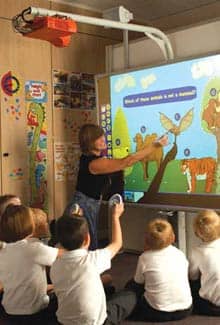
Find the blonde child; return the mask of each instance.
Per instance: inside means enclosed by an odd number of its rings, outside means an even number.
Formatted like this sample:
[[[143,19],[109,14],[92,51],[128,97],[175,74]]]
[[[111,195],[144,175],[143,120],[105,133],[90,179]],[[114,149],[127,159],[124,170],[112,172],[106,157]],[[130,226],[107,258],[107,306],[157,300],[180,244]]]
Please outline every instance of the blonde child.
[[[0,196],[0,219],[1,217],[8,205],[20,205],[21,203],[21,201],[19,197],[13,194],[5,194]],[[3,286],[0,282],[0,300],[2,300]],[[3,245],[2,241],[1,243],[0,241],[0,246]],[[1,250],[1,246],[0,248]]]
[[[52,265],[58,255],[58,249],[46,246],[36,238],[32,238],[34,231],[34,219],[32,209],[23,205],[14,206],[10,204],[3,214],[0,221],[0,239],[5,243],[0,251],[0,281],[2,282],[4,289],[2,304],[7,314],[10,316],[11,322],[22,324],[28,324],[35,323],[42,314],[46,316],[46,311],[49,304],[49,297],[47,294],[47,284],[45,267]]]
[[[90,243],[90,236],[87,222],[84,217],[70,216],[62,216],[57,222],[57,238],[65,251],[61,257],[55,261],[51,268],[51,279],[53,283],[58,300],[58,307],[57,316],[60,323],[64,325],[94,324],[98,325],[109,324],[119,324],[121,320],[128,316],[133,309],[136,303],[136,297],[133,292],[125,291],[111,296],[107,303],[102,283],[99,275],[111,266],[111,260],[119,250],[122,244],[122,234],[119,220],[124,209],[123,204],[118,204],[113,208],[112,215],[112,241],[107,247],[93,251],[88,250]]]
[[[50,236],[48,220],[47,214],[42,210],[37,208],[30,208],[32,209],[34,221],[35,227],[34,231],[33,236],[34,237],[41,239],[47,238]]]
[[[202,240],[201,244],[193,249],[190,258],[190,262],[189,275],[191,280],[193,280],[191,284],[194,302],[195,311],[201,314],[216,316],[220,316],[220,258],[219,260],[220,252],[220,216],[213,210],[204,210],[199,212],[194,221],[194,234]]]
[[[162,322],[183,319],[191,313],[192,300],[188,278],[188,262],[184,254],[178,249],[172,245],[174,243],[175,237],[171,224],[167,221],[162,219],[155,219],[147,224],[145,236],[145,244],[144,251],[139,258],[133,283],[129,283],[127,287],[132,288],[137,292],[138,302],[133,318],[137,320]]]

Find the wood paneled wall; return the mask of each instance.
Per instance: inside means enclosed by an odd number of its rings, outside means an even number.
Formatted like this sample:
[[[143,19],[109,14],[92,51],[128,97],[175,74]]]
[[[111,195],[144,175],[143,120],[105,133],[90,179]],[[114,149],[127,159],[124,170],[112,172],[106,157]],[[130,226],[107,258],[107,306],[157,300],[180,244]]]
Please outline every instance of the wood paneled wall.
[[[12,71],[19,75],[23,83],[27,80],[35,80],[47,82],[48,86],[48,109],[47,114],[48,136],[48,181],[49,213],[50,217],[59,216],[62,212],[68,199],[74,191],[74,184],[70,182],[59,182],[57,185],[54,179],[54,168],[53,147],[54,141],[59,141],[57,134],[63,133],[61,129],[57,132],[58,121],[61,116],[53,110],[52,92],[52,73],[53,69],[60,69],[77,72],[95,73],[103,73],[105,70],[105,46],[116,43],[121,37],[119,33],[97,27],[81,24],[78,27],[78,33],[73,35],[71,43],[68,48],[57,48],[44,41],[24,37],[13,31],[11,23],[11,18],[19,13],[24,9],[30,6],[40,7],[67,12],[73,12],[78,14],[91,15],[95,15],[87,11],[45,0],[8,0],[6,1],[0,1],[0,28],[1,32],[0,45],[0,70],[1,76],[8,71]],[[21,137],[21,130],[25,130],[25,118],[21,119],[19,127],[7,128],[4,119],[4,115],[1,111],[1,162],[3,162],[2,173],[4,173],[4,164],[10,165],[10,158],[6,161],[2,154],[4,150],[12,153],[13,161],[21,161],[21,154],[23,163],[27,162],[26,155],[26,150],[25,133],[23,132]],[[7,183],[7,172],[1,180],[1,193],[11,192],[20,196],[26,204],[27,203],[28,179],[24,177],[23,182],[14,182]],[[28,166],[23,166],[24,172]],[[65,140],[71,142],[71,138]],[[24,97],[22,101],[24,106]]]

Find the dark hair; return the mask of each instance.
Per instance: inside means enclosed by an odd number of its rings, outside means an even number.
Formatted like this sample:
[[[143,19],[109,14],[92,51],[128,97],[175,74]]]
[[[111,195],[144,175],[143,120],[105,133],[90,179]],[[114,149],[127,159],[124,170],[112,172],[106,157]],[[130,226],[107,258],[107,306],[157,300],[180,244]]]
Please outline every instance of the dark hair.
[[[33,213],[31,209],[32,208],[27,207],[23,205],[9,205],[6,209],[1,217],[0,222],[0,240],[4,241],[8,243],[15,242],[19,240],[21,240],[30,235],[33,233],[34,229]]]
[[[57,240],[62,246],[64,248],[68,250],[73,250],[77,249],[81,247],[84,241],[85,237],[88,233],[89,231],[87,222],[85,218],[74,215],[72,216],[64,215],[57,220],[56,225],[56,232]]]
[[[6,195],[1,195],[0,198],[0,217],[3,214],[7,206],[8,205],[9,205],[11,200],[15,198],[18,198],[18,196],[13,194],[4,194]]]
[[[102,127],[99,126],[94,124],[84,124],[81,128],[79,132],[79,142],[81,150],[84,154],[89,154],[94,148],[94,142],[100,137],[104,135],[104,131],[103,131]]]

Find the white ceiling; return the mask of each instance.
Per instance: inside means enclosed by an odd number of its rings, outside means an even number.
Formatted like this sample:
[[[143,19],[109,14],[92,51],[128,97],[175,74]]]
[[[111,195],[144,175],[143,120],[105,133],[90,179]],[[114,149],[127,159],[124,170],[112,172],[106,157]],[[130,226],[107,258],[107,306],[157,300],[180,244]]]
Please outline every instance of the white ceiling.
[[[216,5],[220,0],[119,0],[121,1],[115,0],[61,0],[60,2],[70,3],[71,5],[89,9],[100,12],[104,10],[122,5],[131,12],[132,12],[136,21],[145,22],[147,23],[152,21],[171,16],[181,14],[190,14],[195,9],[205,9],[209,5]]]

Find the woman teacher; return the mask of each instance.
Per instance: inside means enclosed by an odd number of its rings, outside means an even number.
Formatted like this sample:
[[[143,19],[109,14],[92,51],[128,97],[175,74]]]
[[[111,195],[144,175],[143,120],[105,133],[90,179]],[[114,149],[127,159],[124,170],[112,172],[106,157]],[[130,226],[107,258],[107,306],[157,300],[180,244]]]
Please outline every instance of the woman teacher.
[[[71,215],[71,210],[75,203],[78,203],[81,208],[82,208],[84,217],[86,218],[89,226],[91,241],[90,249],[97,249],[98,244],[97,235],[97,230],[99,210],[103,192],[109,184],[110,179],[109,174],[123,170],[141,160],[152,153],[156,149],[161,146],[167,145],[168,141],[167,136],[163,136],[143,149],[120,159],[108,158],[103,157],[102,153],[106,148],[106,141],[104,131],[100,126],[93,124],[84,124],[79,131],[79,142],[82,153],[80,158],[78,175],[77,179],[76,190],[71,200],[65,209],[64,214]]]

